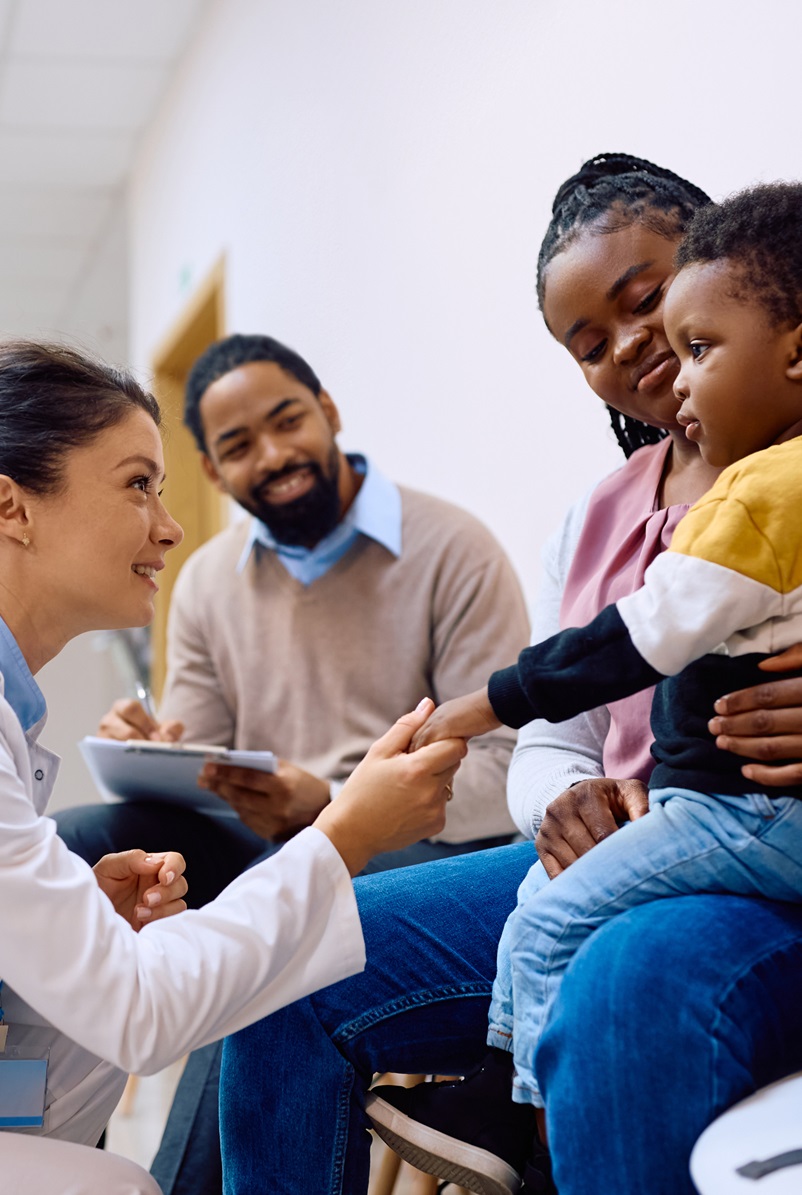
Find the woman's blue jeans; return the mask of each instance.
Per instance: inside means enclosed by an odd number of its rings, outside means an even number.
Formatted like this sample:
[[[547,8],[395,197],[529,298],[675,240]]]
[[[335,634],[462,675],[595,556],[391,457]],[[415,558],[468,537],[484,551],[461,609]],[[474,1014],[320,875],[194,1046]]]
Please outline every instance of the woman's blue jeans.
[[[621,915],[590,937],[573,960],[535,1061],[537,1076],[545,1097],[559,1195],[691,1195],[688,1159],[696,1138],[716,1114],[758,1087],[802,1066],[802,908],[730,896],[692,896],[661,900]],[[226,1041],[221,1088],[221,1119],[226,1195],[362,1195],[367,1191],[369,1142],[362,1101],[374,1071],[461,1073],[483,1056],[498,939],[519,885],[534,859],[532,844],[521,844],[356,881],[369,961],[366,971],[277,1013]]]
[[[761,1086],[802,1068],[802,907],[738,896],[694,895],[656,901],[615,918],[586,941],[567,971],[552,1020],[548,1023],[536,1059],[536,1074],[544,1096],[559,1195],[693,1195],[688,1162],[695,1141],[717,1115]]]

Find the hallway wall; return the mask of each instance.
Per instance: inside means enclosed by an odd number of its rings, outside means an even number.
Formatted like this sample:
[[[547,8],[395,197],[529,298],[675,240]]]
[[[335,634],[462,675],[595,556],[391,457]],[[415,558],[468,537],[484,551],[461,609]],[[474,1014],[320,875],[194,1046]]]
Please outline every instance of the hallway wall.
[[[796,112],[795,9],[780,0],[764,0],[759,23],[738,15],[726,0],[677,0],[669,10],[631,0],[579,0],[571,5],[537,0],[406,0],[394,6],[370,0],[219,0],[213,3],[140,152],[129,191],[133,361],[146,370],[155,345],[221,252],[227,259],[227,317],[230,330],[270,332],[304,353],[342,408],[345,448],[365,448],[392,477],[456,500],[482,517],[506,545],[532,598],[537,586],[539,547],[570,502],[620,459],[603,412],[564,351],[551,342],[537,311],[533,283],[537,251],[557,184],[593,152],[622,148],[662,161],[719,195],[755,179],[802,175],[796,138],[788,135]]]

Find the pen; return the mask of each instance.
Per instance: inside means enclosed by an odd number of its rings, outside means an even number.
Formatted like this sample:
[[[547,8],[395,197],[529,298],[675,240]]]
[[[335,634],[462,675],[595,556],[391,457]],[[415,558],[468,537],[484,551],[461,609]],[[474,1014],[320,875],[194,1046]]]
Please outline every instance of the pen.
[[[138,681],[136,685],[136,696],[141,702],[146,712],[154,722],[158,722],[158,720],[152,695],[148,687],[143,682]]]

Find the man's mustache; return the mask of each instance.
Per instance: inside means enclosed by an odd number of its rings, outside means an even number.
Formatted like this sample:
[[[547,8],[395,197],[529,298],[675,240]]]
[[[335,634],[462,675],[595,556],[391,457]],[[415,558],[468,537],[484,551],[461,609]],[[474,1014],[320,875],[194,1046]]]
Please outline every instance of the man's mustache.
[[[285,479],[300,471],[307,470],[311,471],[319,481],[323,478],[323,470],[317,461],[308,461],[288,466],[278,471],[274,471],[265,476],[251,491],[251,496],[253,500],[258,502],[263,500],[269,487],[274,483]]]

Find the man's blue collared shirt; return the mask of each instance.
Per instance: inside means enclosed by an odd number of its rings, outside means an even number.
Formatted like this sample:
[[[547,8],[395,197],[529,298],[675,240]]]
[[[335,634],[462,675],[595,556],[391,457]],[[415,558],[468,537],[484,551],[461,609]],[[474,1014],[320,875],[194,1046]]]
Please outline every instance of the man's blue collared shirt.
[[[402,522],[401,497],[397,486],[384,476],[361,455],[349,455],[348,459],[353,468],[365,476],[359,491],[344,517],[330,533],[311,549],[277,543],[265,525],[256,518],[252,518],[249,534],[237,567],[237,573],[242,572],[253,551],[272,550],[290,574],[306,587],[324,575],[353,545],[360,534],[373,539],[398,558],[402,552]]]
[[[0,617],[0,671],[4,679],[4,694],[26,733],[42,719],[46,712],[46,703],[40,689],[35,681],[16,641],[4,621]]]

